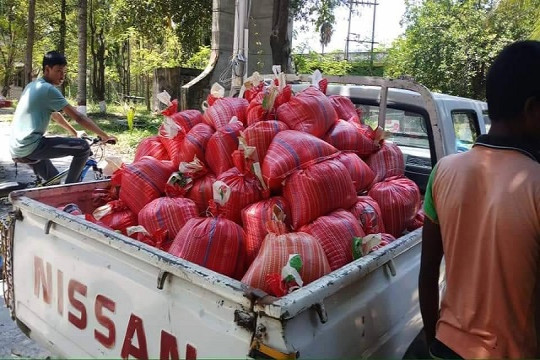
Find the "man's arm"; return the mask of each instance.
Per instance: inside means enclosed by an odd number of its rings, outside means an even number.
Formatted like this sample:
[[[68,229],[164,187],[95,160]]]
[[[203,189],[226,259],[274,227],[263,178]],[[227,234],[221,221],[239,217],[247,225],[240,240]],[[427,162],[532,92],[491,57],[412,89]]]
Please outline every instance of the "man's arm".
[[[422,247],[419,280],[419,298],[421,314],[424,324],[424,329],[428,346],[435,340],[436,326],[439,316],[439,289],[438,284],[440,272],[440,266],[443,254],[442,239],[440,227],[426,216],[423,228],[422,237]]]
[[[71,135],[76,137],[78,134],[75,128],[72,127],[62,115],[62,114],[58,112],[54,112],[51,114],[51,118],[58,124],[63,128],[68,131]]]
[[[74,119],[76,122],[84,128],[96,134],[105,142],[108,140],[114,140],[115,143],[117,138],[110,136],[102,130],[88,117],[80,113],[72,106],[68,104],[63,109],[67,115]]]

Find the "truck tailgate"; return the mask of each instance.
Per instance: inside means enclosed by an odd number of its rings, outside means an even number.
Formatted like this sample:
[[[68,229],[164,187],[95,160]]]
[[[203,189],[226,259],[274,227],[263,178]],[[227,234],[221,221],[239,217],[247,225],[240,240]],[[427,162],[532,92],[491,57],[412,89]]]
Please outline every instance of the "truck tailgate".
[[[238,314],[249,314],[251,303],[245,296],[245,287],[239,282],[87,222],[54,208],[61,203],[76,202],[88,196],[100,183],[85,184],[13,193],[11,198],[15,208],[20,210],[14,233],[13,265],[15,312],[17,319],[30,330],[28,335],[49,348],[53,353],[63,357],[86,357],[187,358],[228,356],[245,357],[249,351],[252,335],[251,331],[234,323]]]

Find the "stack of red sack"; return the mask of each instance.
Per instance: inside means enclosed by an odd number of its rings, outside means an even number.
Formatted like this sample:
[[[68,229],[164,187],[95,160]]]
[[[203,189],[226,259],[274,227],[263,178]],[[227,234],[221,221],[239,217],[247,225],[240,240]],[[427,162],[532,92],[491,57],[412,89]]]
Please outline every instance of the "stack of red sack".
[[[164,112],[165,118],[158,135],[143,140],[137,149],[134,163],[123,166],[113,175],[112,186],[120,189],[118,199],[107,199],[107,204],[94,213],[94,220],[145,243],[202,266],[260,288],[276,296],[282,296],[354,260],[390,243],[407,229],[411,230],[422,226],[419,188],[404,176],[403,155],[396,145],[380,139],[379,133],[361,122],[361,113],[346,96],[326,96],[324,80],[319,86],[311,86],[296,94],[279,78],[270,85],[259,82],[249,87],[242,98],[227,98],[211,94],[204,114],[196,110],[177,112],[174,104]]]

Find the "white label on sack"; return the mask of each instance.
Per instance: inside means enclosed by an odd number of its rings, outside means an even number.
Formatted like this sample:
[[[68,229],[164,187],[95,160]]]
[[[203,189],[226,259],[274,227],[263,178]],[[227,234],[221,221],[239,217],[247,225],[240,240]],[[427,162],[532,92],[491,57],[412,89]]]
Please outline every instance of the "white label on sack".
[[[196,154],[192,162],[181,162],[179,165],[179,172],[183,174],[189,173],[193,174],[203,170],[204,166],[201,161],[197,158]]]
[[[133,226],[129,227],[126,228],[126,232],[127,236],[131,236],[138,233],[142,233],[143,235],[150,236],[149,232],[146,230],[144,226],[138,225],[137,226]]]
[[[231,189],[227,184],[222,181],[219,180],[213,183],[213,200],[218,204],[223,207],[228,201],[231,195]]]
[[[121,168],[123,161],[121,157],[115,156],[109,156],[104,159],[107,163],[105,167],[103,169],[103,175],[106,176],[111,176],[115,173],[114,172]]]
[[[167,106],[170,106],[171,104],[171,97],[169,93],[165,90],[162,92],[157,94],[156,96],[159,101]]]
[[[211,95],[216,98],[223,98],[225,94],[225,88],[218,83],[217,82],[212,85],[210,92]]]
[[[175,138],[178,134],[180,132],[183,130],[181,126],[176,123],[175,123],[173,119],[169,117],[165,117],[165,119],[163,122],[163,127],[164,137],[171,139]]]
[[[100,219],[109,214],[112,212],[112,207],[110,204],[106,204],[97,208],[96,208],[92,214],[95,219],[99,221]]]
[[[302,287],[303,285],[303,281],[298,271],[292,266],[291,265],[291,260],[292,260],[300,255],[297,254],[290,254],[287,263],[282,269],[281,276],[283,280],[287,279],[290,276],[294,278],[294,280],[298,286]]]
[[[312,85],[318,89],[319,89],[319,82],[323,79],[322,74],[318,69],[316,70],[315,70],[312,76]]]
[[[382,240],[382,234],[378,233],[379,234],[371,234],[367,235],[362,238],[362,251],[363,255],[367,255],[372,249],[380,244]]]

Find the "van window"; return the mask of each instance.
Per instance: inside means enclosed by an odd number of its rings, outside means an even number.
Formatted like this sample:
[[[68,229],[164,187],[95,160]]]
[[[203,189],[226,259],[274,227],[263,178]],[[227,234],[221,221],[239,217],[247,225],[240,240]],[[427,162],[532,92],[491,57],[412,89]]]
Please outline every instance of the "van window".
[[[386,109],[386,118],[384,130],[386,131],[386,139],[396,144],[401,147],[407,147],[425,149],[430,149],[429,141],[426,126],[425,118],[420,114],[413,112],[390,108]],[[364,105],[360,105],[362,112],[362,118],[364,122],[375,129],[378,125],[379,108],[376,106]]]
[[[456,141],[456,152],[464,152],[470,150],[479,135],[478,123],[475,111],[464,110],[466,111],[458,110],[460,111],[452,111],[452,123],[453,123]]]
[[[485,127],[486,133],[489,132],[491,125],[491,119],[490,119],[488,114],[488,110],[483,110],[483,116]]]

